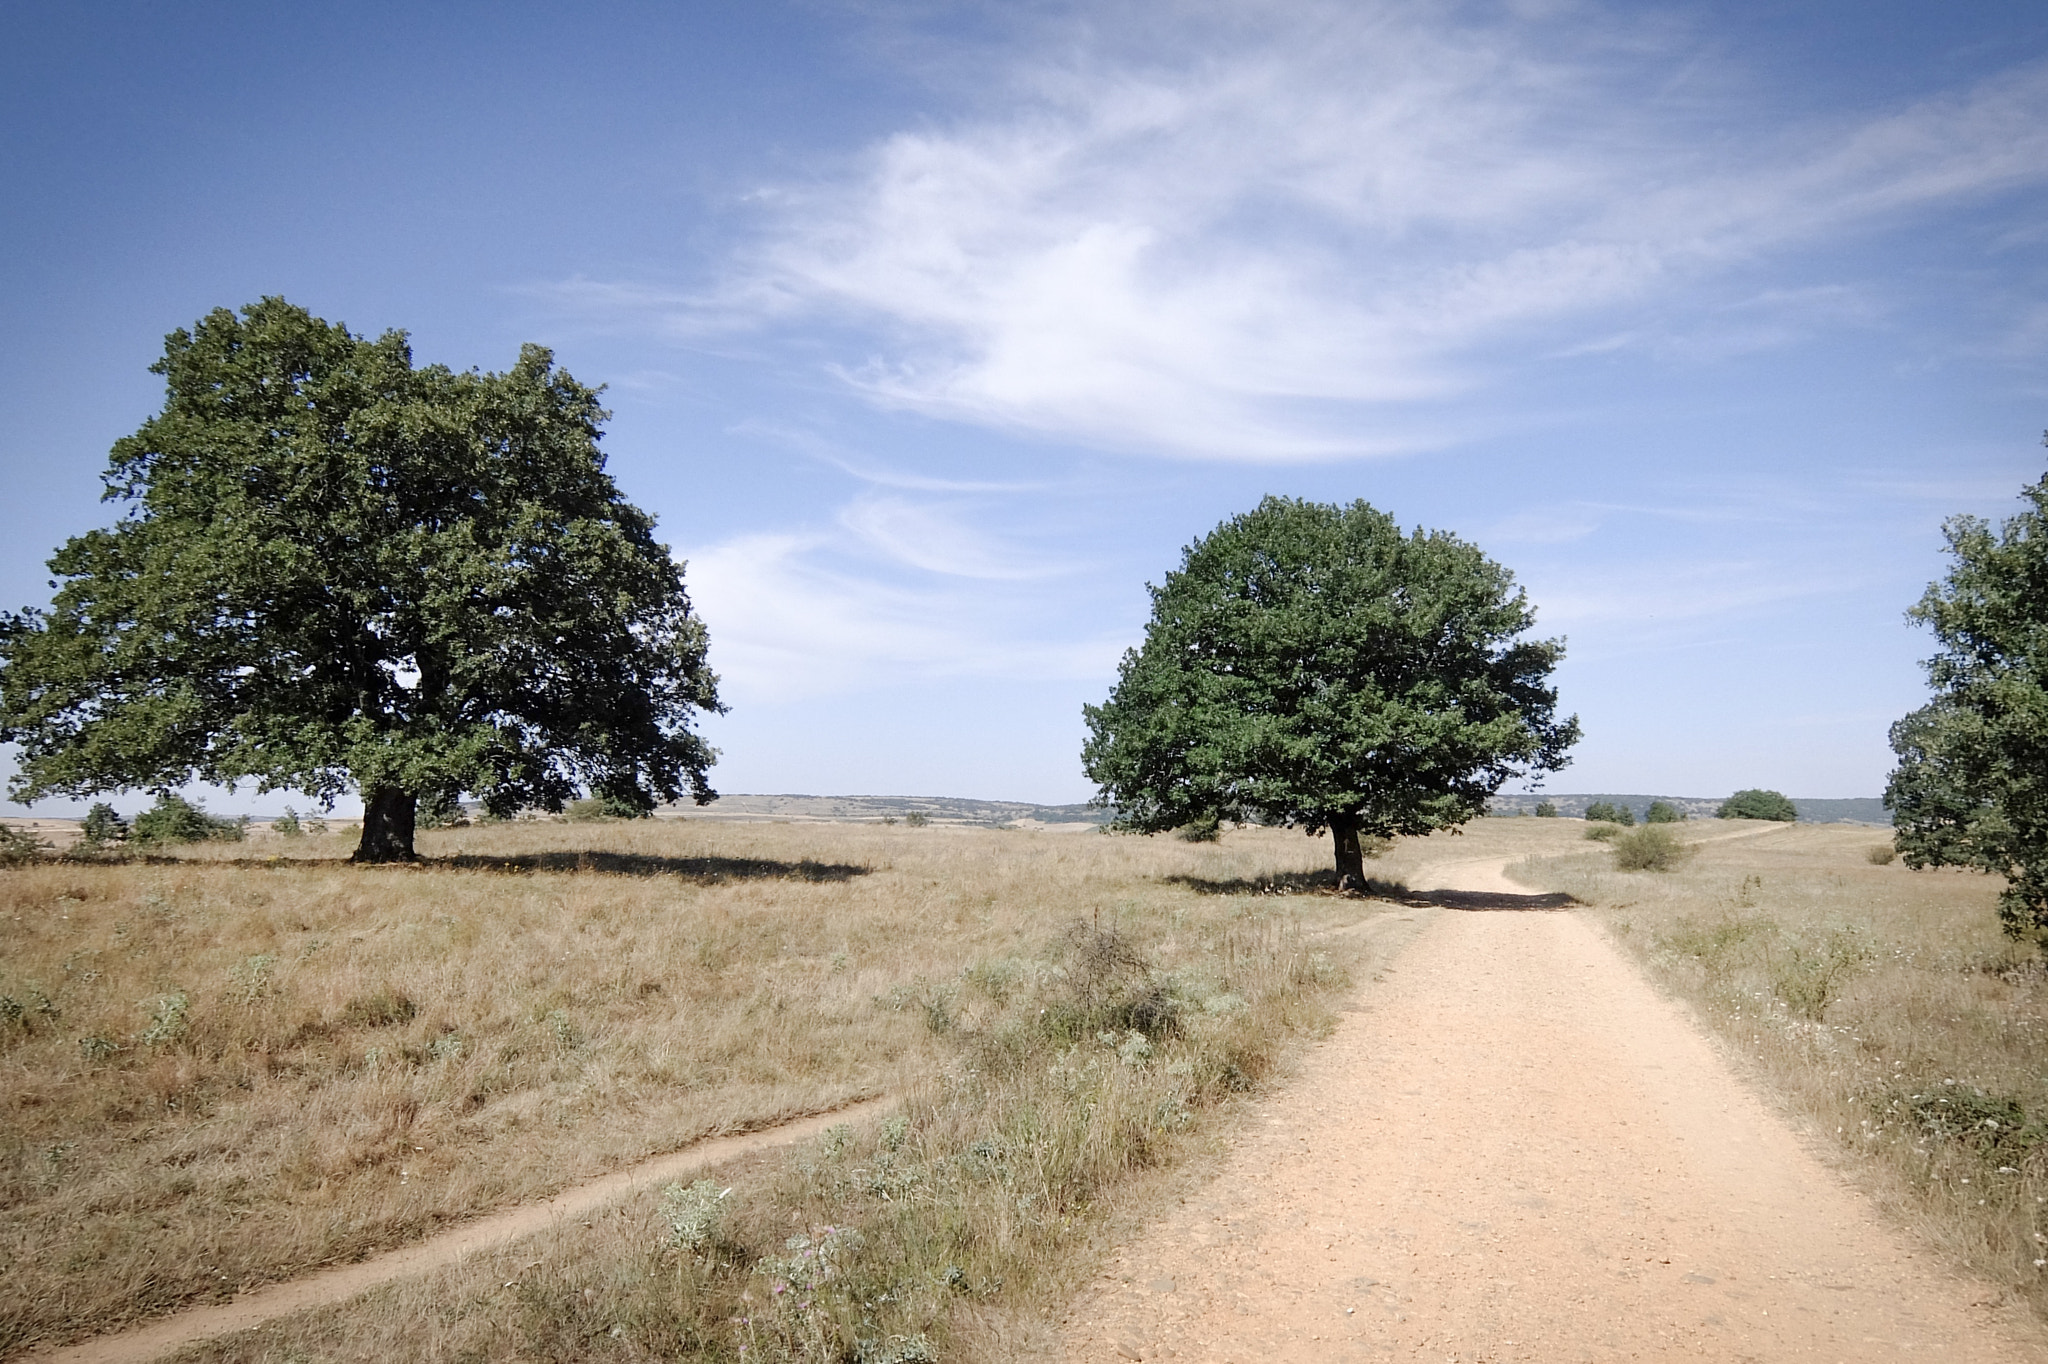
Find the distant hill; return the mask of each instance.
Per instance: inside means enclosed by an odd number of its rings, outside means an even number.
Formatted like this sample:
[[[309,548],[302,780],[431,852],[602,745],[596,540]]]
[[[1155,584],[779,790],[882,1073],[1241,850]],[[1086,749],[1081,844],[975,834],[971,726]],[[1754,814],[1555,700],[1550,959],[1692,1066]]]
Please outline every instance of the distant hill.
[[[834,822],[879,823],[921,812],[931,824],[970,827],[1053,827],[1080,831],[1107,823],[1111,812],[1085,804],[1041,805],[1036,803],[951,797],[823,796],[799,794],[726,794],[708,806],[673,805],[660,813],[687,818],[742,822]],[[1725,797],[1691,797],[1614,793],[1496,796],[1488,811],[1497,815],[1532,814],[1539,801],[1551,800],[1565,817],[1581,817],[1589,804],[1602,801],[1630,808],[1642,821],[1652,800],[1666,800],[1694,819],[1710,819]],[[1794,798],[1801,822],[1850,822],[1889,826],[1891,817],[1878,798]]]
[[[703,808],[680,803],[661,812],[681,817],[746,822],[848,822],[871,823],[903,819],[915,811],[933,824],[984,827],[1061,826],[1078,830],[1098,826],[1110,818],[1107,811],[1084,804],[1060,805],[944,797],[840,796],[727,794]]]
[[[1561,816],[1580,817],[1589,805],[1603,801],[1630,809],[1642,821],[1652,800],[1666,800],[1693,819],[1712,818],[1726,796],[1706,798],[1633,794],[1594,793],[1586,794],[1561,794],[1503,795],[1493,798],[1488,813],[1511,816],[1523,811],[1532,815],[1537,804],[1547,799],[1555,804]],[[1893,819],[1879,798],[1805,798],[1791,797],[1801,822],[1847,822],[1889,826]]]

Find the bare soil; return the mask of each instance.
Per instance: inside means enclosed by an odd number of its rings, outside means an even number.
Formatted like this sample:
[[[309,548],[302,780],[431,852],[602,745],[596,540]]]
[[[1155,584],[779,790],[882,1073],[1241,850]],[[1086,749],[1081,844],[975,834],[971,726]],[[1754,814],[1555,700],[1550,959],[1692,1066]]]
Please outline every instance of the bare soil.
[[[1121,1251],[1064,1322],[1063,1352],[1070,1359],[1544,1361],[1696,1358],[1718,1360],[2048,1360],[2048,1339],[2032,1316],[1995,1286],[1960,1275],[1881,1217],[1733,1067],[1678,1006],[1655,993],[1584,915],[1518,896],[1499,859],[1438,860],[1415,876],[1415,939],[1362,984],[1340,1026],[1239,1136],[1215,1176]]]

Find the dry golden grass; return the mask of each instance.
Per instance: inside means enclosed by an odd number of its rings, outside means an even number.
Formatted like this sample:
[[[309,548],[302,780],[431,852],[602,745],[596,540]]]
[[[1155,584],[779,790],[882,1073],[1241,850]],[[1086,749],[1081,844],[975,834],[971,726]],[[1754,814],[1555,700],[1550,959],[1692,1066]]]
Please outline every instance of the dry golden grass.
[[[2048,1316],[2048,991],[2041,959],[2001,937],[1995,912],[1996,880],[1962,872],[1916,872],[1872,859],[1871,849],[1888,844],[1887,831],[1840,825],[1773,826],[1714,821],[1677,826],[1697,850],[1672,873],[1617,871],[1611,854],[1588,848],[1568,856],[1531,858],[1510,873],[1530,886],[1566,891],[1595,906],[1617,936],[1821,1136],[1897,1215],[1951,1257],[2017,1292]]]
[[[984,1335],[1069,1282],[1093,1215],[1131,1175],[1159,1165],[1199,1135],[1214,1108],[1326,1019],[1319,998],[1343,980],[1348,938],[1304,935],[1380,910],[1354,901],[1257,893],[1319,880],[1328,841],[1244,830],[1213,846],[1084,835],[663,822],[604,825],[516,824],[424,835],[422,868],[349,868],[341,838],[200,847],[175,862],[37,865],[0,872],[0,1046],[5,1073],[0,1352],[66,1339],[425,1235],[448,1222],[531,1199],[715,1132],[746,1129],[884,1091],[907,1097],[904,1120],[803,1156],[769,1160],[719,1211],[715,1235],[681,1246],[653,1196],[517,1251],[542,1268],[514,1277],[491,1261],[256,1336],[354,1357],[629,1358],[659,1355],[806,1357]],[[799,1313],[770,1284],[793,1233],[842,1263],[840,1282]]]

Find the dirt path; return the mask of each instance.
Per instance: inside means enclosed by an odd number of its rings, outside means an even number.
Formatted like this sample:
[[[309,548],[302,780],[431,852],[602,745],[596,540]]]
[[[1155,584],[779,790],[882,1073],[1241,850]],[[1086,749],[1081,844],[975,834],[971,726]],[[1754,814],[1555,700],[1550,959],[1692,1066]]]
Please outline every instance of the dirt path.
[[[1654,993],[1585,918],[1570,912],[1479,912],[1403,909],[1423,922],[1415,942],[1363,986],[1342,1025],[1235,1145],[1218,1176],[1121,1254],[1064,1325],[1064,1354],[1072,1360],[1311,1361],[1418,1359],[1458,1361],[2048,1359],[2048,1337],[1993,1287],[1959,1278],[1887,1225],[1746,1088],[1677,1008]],[[1501,897],[1500,861],[1441,862],[1410,885]]]
[[[562,1192],[550,1199],[477,1220],[418,1244],[252,1291],[226,1303],[189,1309],[127,1330],[25,1357],[36,1364],[144,1364],[183,1346],[252,1327],[301,1310],[339,1302],[396,1279],[418,1275],[458,1262],[471,1254],[541,1230],[559,1220],[583,1216],[637,1188],[673,1180],[740,1155],[809,1138],[835,1125],[874,1116],[891,1105],[892,1099],[873,1099],[764,1130],[707,1140]]]

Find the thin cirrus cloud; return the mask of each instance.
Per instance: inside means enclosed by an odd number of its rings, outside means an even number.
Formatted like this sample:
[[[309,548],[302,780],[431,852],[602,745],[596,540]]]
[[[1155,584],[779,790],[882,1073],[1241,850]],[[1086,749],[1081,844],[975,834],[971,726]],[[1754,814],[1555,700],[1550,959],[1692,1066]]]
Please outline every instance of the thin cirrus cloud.
[[[1034,629],[1027,609],[990,593],[988,583],[910,587],[833,566],[844,548],[819,535],[757,534],[738,536],[693,552],[688,567],[693,601],[713,627],[712,662],[732,694],[753,701],[785,702],[914,678],[1096,679],[1113,672],[1124,641],[1073,637],[1055,628]]]
[[[930,573],[952,577],[996,581],[1023,581],[1058,576],[1077,571],[1077,567],[1033,557],[944,509],[898,497],[867,495],[858,498],[840,511],[839,522],[862,542],[895,562]]]
[[[873,404],[975,425],[1191,458],[1269,461],[1411,452],[1458,439],[1448,400],[1467,401],[1518,354],[1658,345],[1681,360],[1784,344],[1816,326],[1855,325],[1883,308],[1837,281],[1791,277],[1715,299],[1717,272],[1755,267],[1832,237],[2048,178],[2048,69],[2030,65],[1890,113],[1790,129],[1745,110],[1738,84],[1646,95],[1645,72],[1679,85],[1698,55],[1650,38],[1613,52],[1535,20],[1456,26],[1419,7],[1262,8],[1271,20],[1257,36],[1177,62],[1123,58],[1085,36],[1011,65],[999,109],[883,139],[848,169],[763,194],[768,215],[719,288],[667,313],[672,328],[710,330],[828,320],[854,337],[832,374]],[[1654,318],[1669,308],[1723,316],[1717,332],[1672,344]]]

